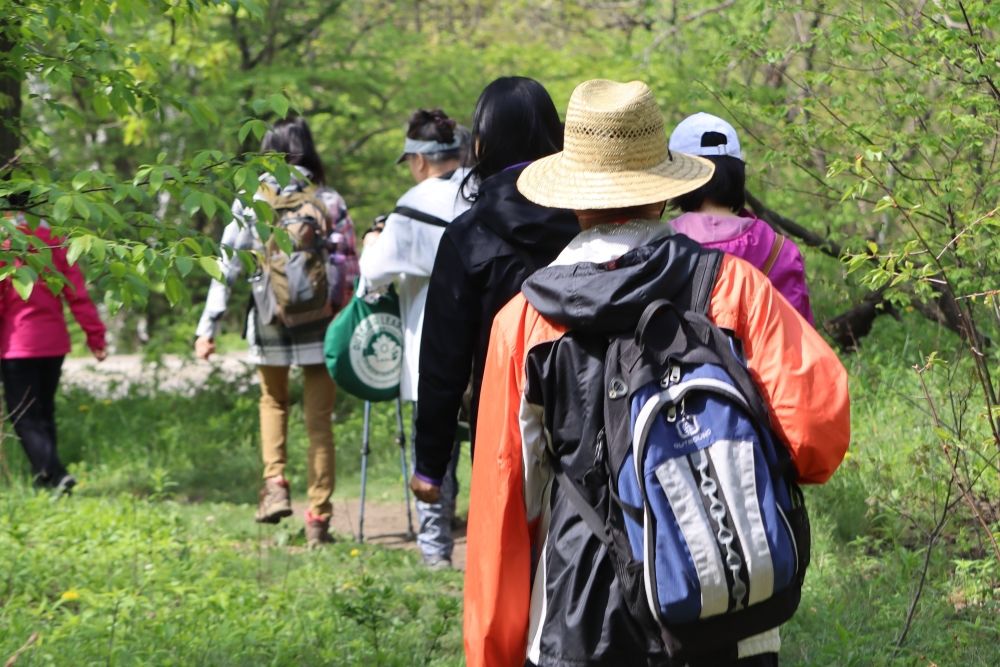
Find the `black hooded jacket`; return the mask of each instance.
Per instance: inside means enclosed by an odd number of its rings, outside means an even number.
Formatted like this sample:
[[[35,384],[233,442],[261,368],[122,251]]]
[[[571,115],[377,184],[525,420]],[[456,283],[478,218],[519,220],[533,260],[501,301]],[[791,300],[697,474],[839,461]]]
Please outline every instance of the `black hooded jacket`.
[[[487,179],[480,185],[478,197],[472,207],[447,227],[439,246],[430,281],[424,317],[419,366],[418,403],[415,440],[417,473],[428,480],[439,481],[444,477],[450,458],[462,397],[472,372],[471,437],[475,439],[475,421],[490,330],[494,316],[521,288],[523,281],[536,270],[550,263],[579,231],[578,219],[569,210],[543,208],[526,200],[517,190],[515,183],[524,166],[505,170]]]

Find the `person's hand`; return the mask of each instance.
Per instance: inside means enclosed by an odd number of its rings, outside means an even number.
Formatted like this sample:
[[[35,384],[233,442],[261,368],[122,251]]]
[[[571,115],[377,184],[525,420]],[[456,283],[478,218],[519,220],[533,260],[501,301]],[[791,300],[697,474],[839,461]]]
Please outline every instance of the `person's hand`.
[[[441,495],[439,486],[423,480],[414,475],[410,481],[410,488],[418,499],[424,502],[431,503],[439,502]]]
[[[195,342],[195,354],[199,359],[206,360],[215,352],[216,347],[213,339],[203,336],[199,336]]]
[[[92,354],[97,361],[100,362],[104,361],[108,355],[106,348],[98,349],[91,350]]]

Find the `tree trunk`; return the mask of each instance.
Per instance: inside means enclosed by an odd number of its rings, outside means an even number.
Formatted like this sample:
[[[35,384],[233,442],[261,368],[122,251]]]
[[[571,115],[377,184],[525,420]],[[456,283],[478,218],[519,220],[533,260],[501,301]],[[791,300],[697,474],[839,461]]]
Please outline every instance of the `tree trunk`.
[[[6,178],[9,168],[13,165],[20,147],[20,131],[22,106],[21,90],[23,78],[23,72],[12,64],[11,55],[16,46],[15,36],[18,25],[9,18],[2,18],[0,22],[0,60],[10,63],[0,70],[0,178]]]

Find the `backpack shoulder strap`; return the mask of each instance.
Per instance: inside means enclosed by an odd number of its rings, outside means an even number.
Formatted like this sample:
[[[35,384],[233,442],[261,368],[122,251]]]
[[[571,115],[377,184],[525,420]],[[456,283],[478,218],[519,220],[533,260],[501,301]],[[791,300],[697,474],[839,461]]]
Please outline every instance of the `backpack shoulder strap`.
[[[424,212],[405,206],[398,206],[394,208],[393,212],[420,222],[434,226],[441,227],[447,227],[448,222],[440,218]]]
[[[612,477],[616,478],[631,447],[630,397],[632,393],[628,383],[635,367],[640,359],[640,350],[631,335],[622,335],[611,339],[605,358],[604,395],[605,444],[608,467]]]
[[[765,261],[760,270],[768,277],[777,260],[780,252],[786,240],[785,236],[776,232],[775,237],[772,243],[770,251]]]
[[[259,183],[256,196],[269,204],[267,205],[276,210],[279,198],[279,194],[276,189],[266,182],[261,182]]]
[[[581,518],[595,536],[608,547],[613,547],[614,541],[606,521],[585,498],[576,481],[569,476],[561,465],[557,455],[550,452],[550,464],[559,482],[560,487]]]
[[[689,309],[698,313],[707,313],[712,293],[720,270],[723,253],[716,250],[703,250],[699,255],[691,279],[691,298]]]
[[[717,362],[715,357],[688,338],[694,334],[684,324],[684,313],[689,310],[701,314],[706,313],[721,264],[722,253],[714,250],[700,251],[686,289],[682,290],[677,303],[658,298],[649,304],[637,322],[634,330],[612,338],[605,357],[605,423],[609,466],[616,476],[632,445],[630,429],[630,397],[637,388],[656,379],[657,363],[667,357],[684,357],[693,362]],[[664,337],[653,354],[644,354],[644,334],[654,317],[665,309],[673,315],[674,321],[658,332]],[[692,350],[705,352],[711,356],[692,354]]]

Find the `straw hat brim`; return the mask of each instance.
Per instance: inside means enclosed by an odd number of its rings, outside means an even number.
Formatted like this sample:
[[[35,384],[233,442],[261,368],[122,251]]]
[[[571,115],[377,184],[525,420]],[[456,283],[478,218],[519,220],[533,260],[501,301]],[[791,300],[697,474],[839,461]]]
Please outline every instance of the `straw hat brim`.
[[[566,160],[562,152],[535,161],[524,169],[517,182],[518,189],[528,200],[546,207],[582,210],[623,208],[665,201],[692,191],[707,183],[714,173],[714,164],[703,158],[677,152],[672,152],[672,157],[655,166],[640,170],[592,171]]]

